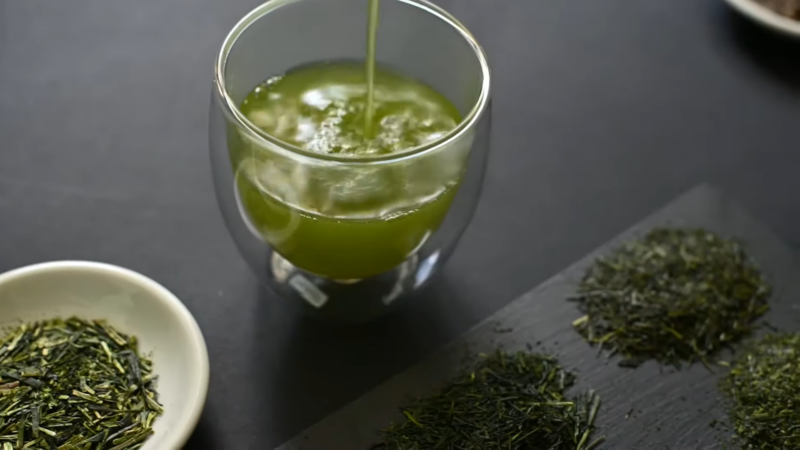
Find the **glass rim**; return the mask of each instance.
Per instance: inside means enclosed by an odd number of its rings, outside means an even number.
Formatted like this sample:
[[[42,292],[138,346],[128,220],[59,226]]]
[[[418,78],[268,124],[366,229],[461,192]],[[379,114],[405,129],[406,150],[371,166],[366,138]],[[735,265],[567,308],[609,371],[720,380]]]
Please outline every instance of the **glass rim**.
[[[341,163],[371,163],[394,162],[422,155],[456,140],[477,125],[489,104],[491,75],[487,58],[483,49],[468,29],[448,12],[427,0],[394,0],[417,7],[435,16],[456,30],[472,49],[479,63],[482,76],[480,93],[472,108],[456,127],[443,136],[433,141],[400,152],[387,155],[354,157],[325,154],[306,150],[272,136],[259,128],[246,117],[228,93],[225,83],[225,71],[230,53],[239,37],[246,31],[249,26],[264,16],[284,6],[308,0],[269,0],[248,13],[237,23],[226,37],[215,64],[214,79],[218,96],[226,113],[234,118],[237,126],[245,131],[250,138],[266,142],[286,151],[313,159]]]

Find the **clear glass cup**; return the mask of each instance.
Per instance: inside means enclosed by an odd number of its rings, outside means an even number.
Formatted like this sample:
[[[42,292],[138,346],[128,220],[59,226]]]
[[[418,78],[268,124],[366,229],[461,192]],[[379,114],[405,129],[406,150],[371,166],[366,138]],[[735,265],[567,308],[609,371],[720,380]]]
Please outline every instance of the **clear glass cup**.
[[[458,108],[464,118],[455,130],[435,141],[403,152],[377,157],[356,157],[314,153],[293,146],[264,133],[243,115],[238,107],[249,92],[266,79],[302,65],[331,60],[363,60],[366,53],[368,0],[272,0],[256,8],[239,22],[226,38],[216,63],[209,124],[211,160],[216,192],[222,215],[239,250],[262,283],[285,298],[298,302],[310,313],[338,321],[360,321],[379,316],[400,299],[419,290],[448,259],[471,219],[480,195],[488,155],[490,132],[490,73],[485,54],[468,30],[448,13],[425,0],[381,0],[377,47],[377,62],[426,83],[445,96]]]

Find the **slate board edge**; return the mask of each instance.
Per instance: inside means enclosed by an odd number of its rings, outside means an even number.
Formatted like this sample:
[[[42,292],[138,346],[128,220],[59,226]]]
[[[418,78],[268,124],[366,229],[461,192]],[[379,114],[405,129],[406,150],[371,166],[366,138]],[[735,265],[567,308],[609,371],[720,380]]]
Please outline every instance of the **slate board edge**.
[[[358,405],[373,401],[374,394],[380,391],[391,390],[391,385],[400,383],[407,387],[409,377],[413,377],[420,367],[435,366],[454,375],[462,368],[468,354],[472,355],[498,347],[515,350],[516,345],[505,346],[502,337],[502,329],[514,321],[514,314],[509,313],[528,303],[534,297],[544,295],[555,286],[576,281],[564,275],[581,271],[598,256],[612,248],[639,235],[652,227],[654,222],[666,225],[682,226],[681,220],[669,219],[672,210],[687,202],[693,201],[724,205],[747,217],[752,217],[742,206],[728,197],[718,188],[708,184],[702,184],[685,192],[637,222],[526,293],[520,296],[427,357],[383,382],[359,397],[305,430],[291,440],[276,448],[276,450],[294,450],[301,449],[312,450],[319,447],[306,447],[303,442],[317,430],[323,429],[332,421],[342,421],[344,416],[351,410],[360,410],[369,409],[369,405]],[[781,241],[773,231],[760,222],[756,222],[761,232],[769,235],[773,241]],[[481,339],[489,333],[497,334],[496,339]],[[580,312],[573,307],[574,313],[569,322],[580,316]],[[559,356],[558,349],[545,348],[548,352]],[[326,448],[335,449],[342,448],[331,442]],[[353,422],[351,429],[358,433],[359,426]],[[357,417],[349,418],[344,417],[346,421],[358,421]],[[437,380],[441,379],[442,370],[438,370]],[[426,380],[418,380],[420,385],[426,385]],[[427,391],[431,388],[421,388],[420,391]],[[580,339],[576,332],[573,339]],[[531,316],[531,312],[527,310],[526,315]],[[796,258],[792,261],[796,267]],[[390,420],[383,422],[388,425]],[[525,321],[531,321],[529,316]],[[437,386],[438,382],[430,386]]]

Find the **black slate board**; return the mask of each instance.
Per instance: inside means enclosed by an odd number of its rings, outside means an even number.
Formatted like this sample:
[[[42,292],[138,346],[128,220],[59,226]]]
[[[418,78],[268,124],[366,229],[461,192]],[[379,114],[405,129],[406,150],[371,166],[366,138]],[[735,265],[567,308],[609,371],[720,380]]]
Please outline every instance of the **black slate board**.
[[[565,300],[573,294],[576,283],[595,258],[656,226],[668,225],[706,228],[726,236],[735,236],[745,241],[749,252],[768,275],[774,289],[767,321],[783,330],[800,330],[800,272],[794,252],[765,226],[715,188],[704,185],[690,191],[487,319],[431,357],[381,385],[305,431],[277,449],[282,450],[350,449],[365,450],[378,441],[376,432],[394,420],[402,420],[397,408],[407,396],[429,393],[455,374],[465,364],[466,356],[501,348],[516,350],[531,345],[555,354],[566,367],[576,371],[579,377],[577,389],[595,388],[604,401],[598,417],[599,433],[608,437],[601,449],[696,449],[725,448],[721,442],[727,434],[709,426],[713,419],[725,419],[725,409],[716,387],[722,368],[711,373],[700,364],[678,371],[649,362],[636,369],[618,368],[616,357],[609,360],[587,345],[571,327],[571,322],[581,316],[574,303]]]

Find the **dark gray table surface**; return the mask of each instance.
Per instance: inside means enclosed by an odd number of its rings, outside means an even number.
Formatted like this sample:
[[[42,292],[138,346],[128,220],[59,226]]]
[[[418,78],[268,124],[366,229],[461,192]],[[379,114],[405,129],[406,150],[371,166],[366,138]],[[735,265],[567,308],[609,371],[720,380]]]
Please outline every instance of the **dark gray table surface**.
[[[441,277],[423,294],[395,314],[376,323],[349,329],[330,329],[305,320],[282,302],[260,289],[235,250],[216,209],[208,168],[206,121],[213,58],[226,33],[258,0],[0,0],[0,271],[44,260],[85,258],[123,265],[156,278],[179,296],[197,318],[208,343],[213,375],[207,407],[188,448],[264,449],[274,447],[431,352],[691,186],[705,180],[720,186],[792,244],[800,244],[800,144],[800,45],[767,34],[734,14],[719,0],[560,0],[448,0],[440,2],[470,27],[489,52],[494,71],[494,140],[484,195],[473,224]]]

